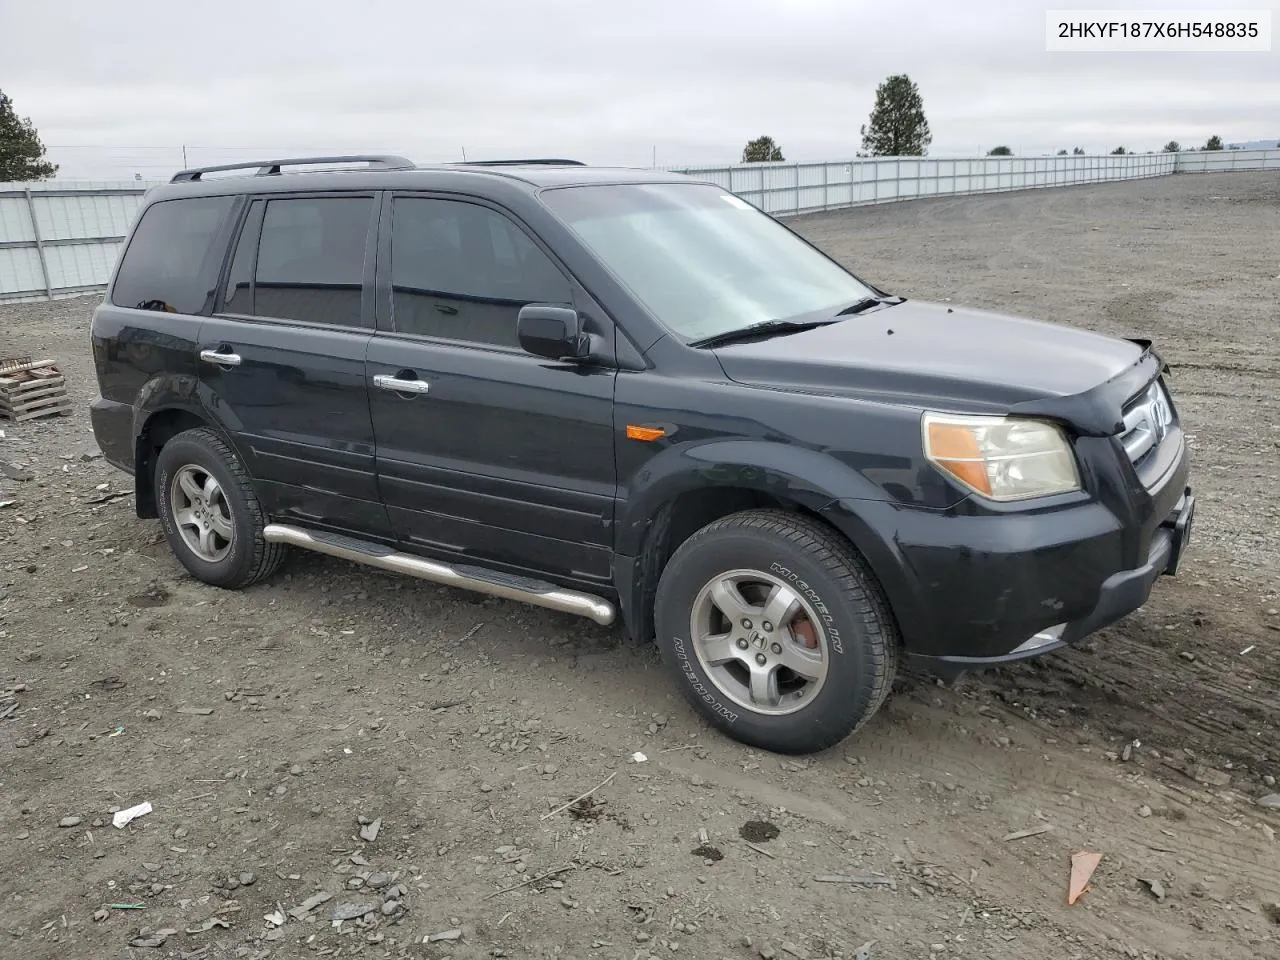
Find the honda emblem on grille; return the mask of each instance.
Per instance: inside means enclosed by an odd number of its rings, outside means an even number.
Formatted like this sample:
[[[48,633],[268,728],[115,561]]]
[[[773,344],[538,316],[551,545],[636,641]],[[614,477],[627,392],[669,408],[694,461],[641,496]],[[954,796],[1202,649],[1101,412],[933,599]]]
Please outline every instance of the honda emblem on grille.
[[[1158,442],[1164,440],[1171,422],[1172,416],[1162,391],[1157,391],[1150,408],[1149,414],[1153,431]]]

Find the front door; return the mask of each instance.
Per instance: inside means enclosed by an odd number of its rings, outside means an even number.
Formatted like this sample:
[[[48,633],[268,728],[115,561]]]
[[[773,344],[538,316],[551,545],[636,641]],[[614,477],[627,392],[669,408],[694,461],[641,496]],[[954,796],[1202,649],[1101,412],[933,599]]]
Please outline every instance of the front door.
[[[379,289],[389,288],[389,330],[377,333],[369,347],[367,366],[380,490],[394,528],[406,543],[456,561],[584,583],[607,582],[610,578],[615,485],[612,412],[615,369],[612,365],[578,366],[544,360],[521,351],[515,334],[518,309],[529,302],[571,304],[581,296],[564,272],[518,223],[502,211],[477,202],[400,195],[391,202],[390,263],[379,262]]]
[[[373,434],[364,366],[372,328],[372,281],[378,200],[373,194],[262,197],[251,204],[216,313],[202,325],[199,364],[203,400],[233,438],[269,515],[276,519],[381,538],[391,535],[385,509],[379,499],[373,459]]]

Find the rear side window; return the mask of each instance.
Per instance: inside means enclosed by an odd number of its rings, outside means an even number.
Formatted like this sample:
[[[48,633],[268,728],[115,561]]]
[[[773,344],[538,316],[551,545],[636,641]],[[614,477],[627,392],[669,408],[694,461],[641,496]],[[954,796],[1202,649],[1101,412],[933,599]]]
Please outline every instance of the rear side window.
[[[348,326],[361,326],[361,306],[366,248],[373,209],[372,197],[326,197],[268,200],[263,219],[253,283],[252,315]]]
[[[233,196],[169,200],[155,203],[146,209],[128,244],[112,290],[112,303],[118,306],[190,314],[202,313],[212,304],[224,251],[220,240],[235,203]]]

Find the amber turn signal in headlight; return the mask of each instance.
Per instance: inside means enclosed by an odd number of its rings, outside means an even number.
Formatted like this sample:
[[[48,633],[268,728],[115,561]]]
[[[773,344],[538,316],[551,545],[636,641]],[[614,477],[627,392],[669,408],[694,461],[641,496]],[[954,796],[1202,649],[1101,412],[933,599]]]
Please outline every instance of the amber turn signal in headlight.
[[[973,417],[926,413],[921,421],[925,455],[934,465],[967,488],[985,497],[999,501],[1011,501],[1071,492],[1080,489],[1080,479],[1075,457],[1068,439],[1059,427],[1050,422],[1025,418],[978,416]]]

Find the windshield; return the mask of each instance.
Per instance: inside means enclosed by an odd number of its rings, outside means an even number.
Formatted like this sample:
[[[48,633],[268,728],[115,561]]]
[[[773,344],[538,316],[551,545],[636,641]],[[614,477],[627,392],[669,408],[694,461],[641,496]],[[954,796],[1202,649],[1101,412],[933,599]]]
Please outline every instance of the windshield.
[[[541,198],[664,326],[689,342],[766,321],[830,316],[849,303],[875,294],[871,289],[767,215],[720,187],[700,184],[658,183],[651,184],[584,186],[544,191]]]

